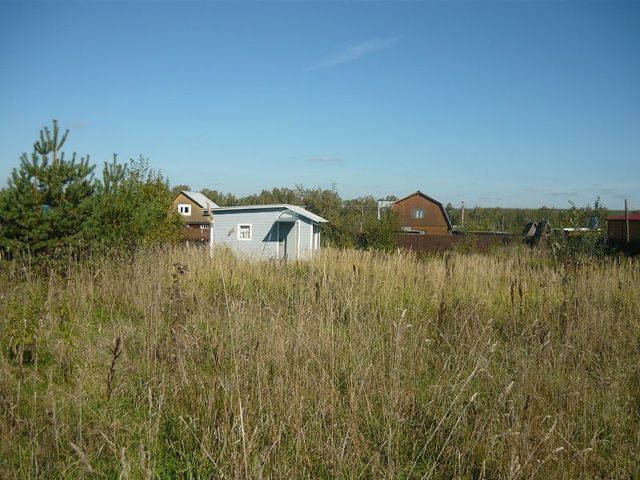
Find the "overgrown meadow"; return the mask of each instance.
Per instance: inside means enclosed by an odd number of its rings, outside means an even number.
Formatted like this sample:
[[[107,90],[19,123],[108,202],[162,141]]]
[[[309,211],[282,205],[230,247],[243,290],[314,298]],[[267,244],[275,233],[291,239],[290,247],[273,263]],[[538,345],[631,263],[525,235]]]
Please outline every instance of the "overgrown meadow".
[[[418,258],[413,255],[326,249],[313,261],[289,264],[244,262],[225,250],[216,250],[211,259],[202,248],[176,248],[69,265],[45,272],[16,261],[0,266],[0,478],[631,478],[640,476],[640,265],[637,260],[609,258],[570,265],[555,264],[538,252],[509,247],[486,255],[454,253]]]

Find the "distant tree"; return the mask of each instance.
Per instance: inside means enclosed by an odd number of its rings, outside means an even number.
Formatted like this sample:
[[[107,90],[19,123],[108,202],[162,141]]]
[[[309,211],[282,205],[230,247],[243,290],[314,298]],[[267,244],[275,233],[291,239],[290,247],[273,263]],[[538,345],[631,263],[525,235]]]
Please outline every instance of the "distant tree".
[[[206,188],[201,190],[201,193],[218,205],[221,206],[235,206],[239,204],[237,199],[234,194],[225,194],[216,190],[206,189]]]
[[[494,220],[488,217],[481,218],[476,214],[474,219],[466,220],[465,218],[465,231],[474,232],[491,231],[495,229],[495,225]]]
[[[369,218],[365,226],[363,234],[359,236],[358,246],[369,250],[390,251],[396,248],[397,244],[396,237],[400,227],[396,212],[388,210],[383,213],[380,220],[376,218]]]
[[[606,251],[605,234],[598,226],[603,224],[607,215],[607,210],[602,207],[598,197],[593,206],[587,205],[582,208],[577,207],[573,202],[569,202],[571,206],[569,210],[562,212],[561,219],[564,226],[576,229],[588,228],[590,230],[577,232],[565,232],[559,229],[553,231],[550,244],[551,252],[556,260],[571,264],[603,256]]]
[[[366,224],[372,221],[377,221],[377,202],[373,196],[366,196],[351,200],[347,200],[343,202],[343,207],[344,211],[343,215],[347,228],[353,232],[363,233],[365,224]]]
[[[580,208],[573,202],[569,202],[570,208],[562,212],[559,219],[563,226],[578,228],[587,228],[601,226],[605,225],[608,214],[608,210],[602,206],[599,196],[594,202],[593,208],[588,204],[584,207]]]
[[[336,189],[310,188],[304,188],[298,185],[297,192],[301,202],[307,209],[331,221],[336,220],[340,213],[343,203],[341,198]]]
[[[455,209],[451,203],[447,203],[445,210],[450,220],[453,225],[457,225],[459,222],[460,215],[458,209]]]
[[[343,201],[335,188],[327,189],[318,188],[306,189],[301,187],[297,187],[301,202],[308,210],[327,219],[329,223],[322,226],[322,235],[321,237],[323,244],[338,247],[347,247],[353,245],[353,240],[350,236],[343,220]]]
[[[25,153],[21,156],[19,167],[13,170],[6,189],[0,197],[0,248],[14,253],[27,250],[34,254],[60,252],[70,246],[78,246],[83,243],[84,223],[90,212],[91,206],[91,198],[95,190],[93,175],[94,166],[90,165],[88,156],[77,159],[75,152],[69,160],[60,150],[66,141],[69,130],[61,135],[57,121],[53,120],[52,131],[47,127],[40,131],[40,138],[33,144],[33,151],[30,156]]]
[[[244,205],[259,205],[283,203],[288,204],[298,204],[302,203],[302,196],[299,188],[295,190],[288,188],[273,188],[271,191],[267,190],[263,190],[258,194],[251,195],[244,197],[239,202]]]
[[[180,184],[175,186],[170,190],[174,198],[175,197],[182,191],[191,191],[191,187],[188,185],[184,184]]]

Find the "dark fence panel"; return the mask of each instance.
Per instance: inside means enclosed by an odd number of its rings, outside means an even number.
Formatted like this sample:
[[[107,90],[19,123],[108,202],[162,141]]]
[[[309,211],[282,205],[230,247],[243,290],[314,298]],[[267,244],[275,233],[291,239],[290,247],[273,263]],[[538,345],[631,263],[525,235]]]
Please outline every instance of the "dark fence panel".
[[[397,247],[412,250],[418,252],[441,252],[455,247],[459,249],[466,249],[473,251],[484,252],[497,245],[509,244],[513,239],[513,235],[509,234],[490,234],[484,232],[477,234],[473,233],[443,236],[433,235],[397,234]]]
[[[613,249],[630,254],[631,255],[636,255],[640,254],[640,239],[634,239],[627,243],[626,240],[615,239],[609,238],[607,241],[608,246]]]
[[[183,232],[184,232],[184,240],[191,242],[208,242],[210,235],[210,229],[190,228],[185,228]]]

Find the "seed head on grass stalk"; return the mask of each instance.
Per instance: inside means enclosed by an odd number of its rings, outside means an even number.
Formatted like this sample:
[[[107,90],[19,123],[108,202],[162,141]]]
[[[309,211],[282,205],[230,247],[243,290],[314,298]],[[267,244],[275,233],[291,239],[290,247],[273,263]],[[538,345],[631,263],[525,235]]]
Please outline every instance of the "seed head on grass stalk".
[[[108,402],[111,398],[113,390],[113,383],[115,375],[116,364],[118,359],[122,353],[122,343],[121,338],[119,335],[115,340],[114,346],[110,350],[112,357],[111,361],[110,368],[107,380],[107,400]]]

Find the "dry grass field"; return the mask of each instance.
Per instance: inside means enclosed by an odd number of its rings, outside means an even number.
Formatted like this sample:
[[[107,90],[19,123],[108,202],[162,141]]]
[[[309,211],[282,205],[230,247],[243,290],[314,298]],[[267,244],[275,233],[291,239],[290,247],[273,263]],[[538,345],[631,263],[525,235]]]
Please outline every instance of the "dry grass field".
[[[0,271],[0,478],[634,478],[640,477],[640,262],[626,259],[609,259],[568,267],[554,265],[540,254],[513,248],[486,254],[450,254],[418,259],[411,255],[326,250],[310,263],[246,263],[221,250],[210,260],[200,249],[143,252],[134,258],[72,265],[66,274],[37,275],[25,267],[4,263]]]

